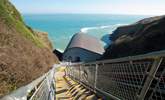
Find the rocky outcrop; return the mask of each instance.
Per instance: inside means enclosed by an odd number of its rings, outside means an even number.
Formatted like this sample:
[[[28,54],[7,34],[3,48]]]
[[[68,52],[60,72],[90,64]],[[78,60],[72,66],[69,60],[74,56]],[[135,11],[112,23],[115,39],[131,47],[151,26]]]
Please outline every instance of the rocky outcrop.
[[[164,29],[165,23],[165,16],[156,16],[158,17],[153,17],[144,19],[140,21],[131,25],[124,26],[118,27],[110,37],[110,38],[112,41],[112,43],[107,49],[103,56],[103,59],[117,58],[119,57],[132,56],[136,55],[143,54],[155,51],[164,50],[165,48],[165,27]]]
[[[39,38],[37,36],[30,28],[26,26],[22,19],[20,14],[19,13],[11,3],[7,0],[0,0],[0,97],[1,97],[22,86],[27,84],[45,73],[50,69],[52,65],[58,61],[57,59],[52,52],[46,45],[45,41],[43,41]]]
[[[34,31],[38,38],[42,41],[43,41],[44,46],[50,49],[51,50],[53,50],[53,47],[51,42],[48,37],[48,33],[47,32],[43,32],[35,30],[36,31]]]

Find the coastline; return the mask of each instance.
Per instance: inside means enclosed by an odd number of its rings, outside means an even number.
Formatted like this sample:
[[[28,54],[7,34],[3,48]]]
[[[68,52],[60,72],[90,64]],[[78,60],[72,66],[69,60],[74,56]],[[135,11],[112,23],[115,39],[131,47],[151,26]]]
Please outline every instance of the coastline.
[[[49,33],[48,34],[49,38],[52,42],[53,47],[59,48],[60,50],[64,51],[72,36],[76,33],[81,31],[83,27],[84,28],[87,28],[84,30],[87,30],[89,34],[96,37],[100,39],[105,35],[113,32],[119,25],[123,25],[132,23],[137,21],[146,17],[147,16],[129,15],[107,15],[101,14],[97,15],[93,14],[40,14],[42,15],[34,14],[36,15],[30,14],[26,15],[26,14],[22,17],[24,17],[26,23],[34,29],[41,30],[42,30]]]

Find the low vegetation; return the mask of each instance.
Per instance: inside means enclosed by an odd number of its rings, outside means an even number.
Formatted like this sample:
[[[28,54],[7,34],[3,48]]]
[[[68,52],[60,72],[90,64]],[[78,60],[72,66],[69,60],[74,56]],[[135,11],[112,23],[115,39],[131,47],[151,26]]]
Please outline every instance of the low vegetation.
[[[30,27],[27,27],[18,11],[16,9],[8,0],[0,0],[0,98],[8,94],[22,86],[27,84],[39,77],[45,73],[51,68],[54,63],[58,63],[58,59],[57,58],[52,52],[51,48],[50,43],[47,36],[45,35],[41,37],[43,38],[39,37],[38,36]]]
[[[165,50],[165,27],[164,29],[165,23],[165,16],[155,16],[157,17],[146,18],[135,23],[131,25],[124,26],[118,27],[110,37],[112,41],[111,45],[106,49],[106,51],[103,56],[103,59],[108,59],[124,57],[129,56],[133,56],[137,55],[144,54],[156,51]]]
[[[36,35],[31,32],[33,31],[30,31],[23,21],[23,18],[22,20],[21,16],[14,6],[7,0],[0,0],[0,15],[3,21],[4,19],[5,23],[9,26],[8,27],[12,28],[15,27],[16,31],[17,31],[22,34],[28,39],[29,39],[34,42],[37,46],[42,47],[43,47],[43,46],[42,42],[37,38],[39,37],[34,36]]]

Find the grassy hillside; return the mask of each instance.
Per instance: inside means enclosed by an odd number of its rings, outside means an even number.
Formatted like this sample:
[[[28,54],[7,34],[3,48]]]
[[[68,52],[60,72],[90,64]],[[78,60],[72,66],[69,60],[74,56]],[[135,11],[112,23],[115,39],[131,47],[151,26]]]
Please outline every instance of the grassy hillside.
[[[14,6],[7,0],[0,0],[0,98],[5,95],[18,88],[29,83],[35,79],[39,77],[45,73],[51,68],[54,63],[58,63],[58,59],[57,58],[52,52],[49,40],[48,39],[47,35],[39,35],[34,32],[33,32],[31,28],[26,26],[21,17],[21,16]]]
[[[16,30],[17,31],[23,35],[28,39],[29,39],[34,42],[37,46],[42,47],[43,47],[43,45],[41,41],[34,35],[36,34],[32,34],[34,33],[30,30],[28,28],[24,23],[22,18],[21,17],[21,16],[14,6],[7,0],[0,0],[0,15],[2,19],[3,20],[4,20],[7,25],[9,26],[7,27],[13,28],[13,26]]]

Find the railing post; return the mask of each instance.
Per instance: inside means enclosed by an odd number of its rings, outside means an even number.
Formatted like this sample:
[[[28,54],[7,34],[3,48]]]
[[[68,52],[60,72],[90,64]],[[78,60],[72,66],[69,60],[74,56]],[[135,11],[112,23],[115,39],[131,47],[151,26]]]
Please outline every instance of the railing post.
[[[72,72],[73,72],[72,76],[75,81],[75,73],[74,64],[72,67]]]
[[[57,88],[54,88],[55,84],[56,86],[55,81],[53,77],[53,84],[52,82],[53,87],[52,85],[53,92],[52,90],[52,96],[51,100],[55,100],[55,96],[56,94],[55,93],[55,89]]]
[[[50,85],[51,86],[48,76],[46,76],[47,86],[48,86],[48,90],[51,91]]]
[[[70,70],[68,64],[66,68],[67,68],[67,76],[71,77],[70,76]]]
[[[98,70],[98,64],[96,64],[95,71],[95,79],[94,84],[94,88],[95,92],[94,90],[95,94],[96,92],[97,85],[96,87],[97,84],[97,80]]]
[[[144,99],[149,88],[151,84],[153,79],[154,79],[156,73],[163,59],[164,58],[156,58],[153,63],[149,72],[146,80],[143,87],[142,88],[140,95],[138,95],[138,100],[144,100]]]
[[[68,66],[69,68],[69,76],[71,79],[71,70],[70,66]]]
[[[81,81],[81,68],[80,70],[81,66],[81,63],[79,66],[79,84]]]

